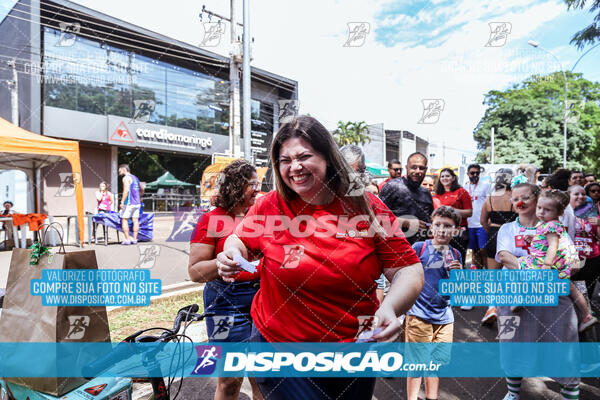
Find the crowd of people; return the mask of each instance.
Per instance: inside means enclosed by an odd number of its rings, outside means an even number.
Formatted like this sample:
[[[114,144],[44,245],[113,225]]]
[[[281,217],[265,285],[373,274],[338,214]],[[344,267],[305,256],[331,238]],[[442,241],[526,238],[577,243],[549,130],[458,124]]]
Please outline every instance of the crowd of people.
[[[502,316],[519,316],[521,324],[510,339],[500,337],[500,341],[531,342],[578,342],[578,334],[597,323],[589,305],[600,271],[600,250],[597,237],[600,189],[594,175],[559,169],[537,186],[537,169],[533,166],[498,171],[491,183],[482,179],[483,167],[474,163],[467,168],[468,183],[462,188],[454,169],[444,168],[435,182],[427,176],[428,158],[419,152],[409,155],[404,169],[398,159],[388,162],[389,179],[377,185],[366,171],[365,159],[360,147],[352,145],[339,148],[326,128],[311,116],[298,116],[284,123],[274,137],[270,150],[276,189],[259,198],[256,170],[247,162],[239,159],[226,168],[219,177],[213,210],[201,216],[191,239],[188,271],[192,281],[205,282],[204,307],[216,315],[207,319],[209,341],[302,342],[354,342],[358,338],[387,343],[401,339],[411,343],[452,343],[454,314],[448,298],[438,294],[439,279],[448,279],[450,270],[463,268],[556,269],[562,279],[583,282],[571,285],[571,296],[561,296],[557,307],[487,306],[481,323],[492,325]],[[375,378],[290,378],[264,377],[251,380],[255,399],[320,398],[371,399]],[[242,378],[219,378],[216,399],[238,399]],[[561,386],[561,395],[566,399],[578,399],[579,378],[554,378]],[[519,400],[521,378],[509,375],[505,400]],[[426,399],[438,399],[439,379],[432,375],[424,378]],[[411,375],[407,380],[407,399],[417,400],[422,378]],[[294,228],[283,226],[284,221],[302,221]],[[323,229],[303,235],[311,226]],[[369,327],[362,323],[365,315],[371,317]],[[250,273],[247,261],[257,267]]]

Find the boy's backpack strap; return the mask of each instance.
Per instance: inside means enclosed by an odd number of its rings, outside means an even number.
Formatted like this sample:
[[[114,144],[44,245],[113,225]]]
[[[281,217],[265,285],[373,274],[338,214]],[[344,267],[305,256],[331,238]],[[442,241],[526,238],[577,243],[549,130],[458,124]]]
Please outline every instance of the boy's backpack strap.
[[[429,240],[425,240],[427,241],[422,242],[421,248],[419,253],[418,256],[420,259],[425,253],[425,252],[429,245]]]

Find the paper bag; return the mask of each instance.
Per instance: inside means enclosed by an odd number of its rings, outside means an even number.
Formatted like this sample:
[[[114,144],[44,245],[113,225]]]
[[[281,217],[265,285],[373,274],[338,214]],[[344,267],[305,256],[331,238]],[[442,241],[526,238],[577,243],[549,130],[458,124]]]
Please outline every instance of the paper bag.
[[[32,296],[30,289],[31,279],[40,279],[44,269],[97,269],[96,251],[90,250],[71,252],[56,252],[49,258],[48,253],[41,257],[36,265],[30,265],[30,249],[13,249],[2,313],[0,319],[0,342],[46,342],[50,343],[71,342],[110,342],[110,337],[106,307],[70,306],[43,306],[41,296]],[[57,370],[57,365],[40,365],[32,359],[34,369],[48,371],[48,378],[6,378],[10,382],[27,386],[35,390],[57,396],[61,396],[87,381],[85,378],[69,378],[51,377]],[[58,360],[61,355],[57,350],[54,359]],[[18,362],[24,362],[16,355]],[[55,347],[49,346],[50,352]]]

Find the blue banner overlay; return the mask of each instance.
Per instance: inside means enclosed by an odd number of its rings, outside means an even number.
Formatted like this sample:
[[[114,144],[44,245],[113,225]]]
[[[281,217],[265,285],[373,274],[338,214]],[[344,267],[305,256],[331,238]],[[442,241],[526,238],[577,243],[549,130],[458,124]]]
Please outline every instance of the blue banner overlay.
[[[505,269],[501,270],[450,270],[450,279],[443,279],[439,281],[439,294],[445,296],[450,296],[450,305],[455,306],[469,305],[476,306],[558,306],[559,296],[569,295],[571,282],[567,279],[559,279],[557,270],[553,269],[541,270],[514,270]]]
[[[172,376],[198,377],[233,376],[325,377],[410,376],[471,377],[528,377],[532,376],[553,377],[600,377],[600,350],[597,343],[503,343],[360,343],[178,343],[144,343],[140,344],[80,343],[0,343],[0,377],[88,377],[111,376],[129,377]],[[596,365],[595,369],[586,368],[582,373],[582,365]],[[33,359],[36,367],[31,368]]]
[[[32,279],[30,286],[31,296],[41,296],[43,306],[150,306],[150,297],[160,295],[162,285],[160,279],[150,279],[150,270],[142,269],[75,269],[71,270],[51,269],[42,270],[42,279]]]

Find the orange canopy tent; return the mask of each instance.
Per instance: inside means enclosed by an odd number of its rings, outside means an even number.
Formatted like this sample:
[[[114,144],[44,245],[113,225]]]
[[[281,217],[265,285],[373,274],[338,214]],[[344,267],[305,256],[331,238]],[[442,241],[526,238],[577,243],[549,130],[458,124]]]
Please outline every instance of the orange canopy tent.
[[[60,161],[64,158],[70,163],[74,179],[77,210],[77,217],[79,228],[79,241],[83,246],[84,240],[84,219],[83,196],[81,177],[81,167],[78,142],[74,141],[57,139],[33,133],[12,124],[0,117],[0,169],[17,169],[24,170],[32,180],[34,171]]]

